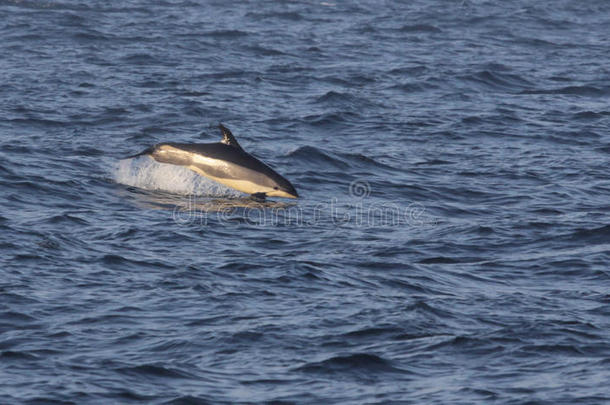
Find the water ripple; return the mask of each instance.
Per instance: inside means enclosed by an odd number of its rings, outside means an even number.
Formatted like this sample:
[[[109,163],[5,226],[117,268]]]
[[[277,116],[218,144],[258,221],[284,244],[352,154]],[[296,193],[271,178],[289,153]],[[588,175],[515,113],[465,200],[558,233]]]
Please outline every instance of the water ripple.
[[[206,403],[607,403],[610,399],[603,381],[608,380],[610,219],[608,161],[610,150],[607,69],[607,7],[604,2],[537,4],[529,2],[346,2],[238,2],[177,0],[112,4],[104,2],[0,0],[1,65],[4,79],[0,85],[0,251],[0,403],[116,403],[195,404]],[[158,142],[217,142],[219,121],[231,128],[242,146],[288,178],[299,188],[300,200],[257,202],[186,169],[146,159],[121,159]]]

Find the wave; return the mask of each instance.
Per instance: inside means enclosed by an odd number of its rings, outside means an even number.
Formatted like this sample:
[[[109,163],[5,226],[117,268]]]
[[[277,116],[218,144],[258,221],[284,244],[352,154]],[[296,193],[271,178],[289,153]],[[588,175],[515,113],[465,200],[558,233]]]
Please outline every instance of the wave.
[[[610,116],[610,111],[602,111],[598,112],[590,111],[581,111],[583,112],[579,112],[572,115],[572,118],[576,120],[594,120],[601,119],[607,116]]]
[[[322,103],[341,104],[354,102],[357,99],[353,95],[334,91],[329,91],[315,100],[316,103]]]
[[[201,35],[216,38],[239,38],[244,37],[249,35],[249,33],[244,31],[236,30],[232,30],[228,29],[230,30],[214,30],[205,32]]]
[[[199,397],[188,395],[183,395],[163,403],[163,405],[208,405],[214,403]]]
[[[28,353],[24,351],[2,351],[0,354],[0,358],[4,361],[8,361],[12,360],[15,361],[19,361],[38,360],[39,358],[38,356]]]
[[[281,56],[288,55],[288,54],[280,50],[265,46],[257,45],[252,45],[248,46],[244,46],[242,49],[252,52],[257,55],[268,56]]]
[[[227,187],[197,174],[184,167],[158,163],[150,159],[126,159],[119,161],[114,169],[114,180],[118,183],[146,190],[157,191],[162,191],[184,195],[193,195],[223,197],[230,197],[239,196],[242,194]]]
[[[134,54],[127,55],[121,58],[121,61],[128,64],[141,66],[148,65],[158,65],[162,62],[153,56],[146,53],[136,53]]]
[[[140,376],[156,378],[175,378],[179,379],[186,378],[193,378],[193,375],[180,369],[154,364],[144,364],[136,366],[119,368],[117,371],[126,375]]]
[[[610,94],[610,87],[606,87],[600,88],[592,86],[568,86],[564,87],[551,89],[529,89],[521,91],[519,94],[547,94],[551,95],[556,94],[572,95],[593,96],[605,96]]]
[[[352,112],[340,111],[342,112],[336,112],[317,114],[309,115],[303,118],[303,121],[315,127],[326,127],[344,123],[356,120],[360,115],[356,113]]]
[[[432,33],[438,33],[442,32],[442,30],[432,25],[424,24],[417,24],[413,25],[405,25],[399,29],[400,31],[405,32],[411,32]]]
[[[485,70],[473,74],[461,77],[461,79],[479,84],[485,87],[496,89],[515,89],[515,90],[531,88],[534,84],[517,74],[503,73],[496,71]]]
[[[303,162],[312,163],[318,166],[324,165],[325,166],[331,166],[335,168],[344,169],[350,165],[342,159],[322,151],[316,147],[310,146],[302,146],[291,152],[286,156]]]
[[[574,241],[592,243],[602,243],[607,242],[610,238],[610,225],[605,225],[589,229],[578,229],[569,235],[569,238]]]
[[[325,360],[317,362],[311,362],[297,368],[298,371],[314,373],[332,373],[336,372],[357,373],[384,373],[397,373],[404,373],[406,371],[393,366],[390,361],[376,355],[365,353],[354,353],[356,354],[334,356]]]
[[[286,156],[294,160],[306,163],[308,167],[313,165],[318,167],[325,166],[339,169],[352,168],[367,168],[371,169],[376,168],[394,170],[395,168],[387,164],[378,161],[364,154],[355,152],[335,152],[325,151],[319,148],[308,145],[304,145],[288,153]]]
[[[288,21],[298,21],[303,20],[303,16],[300,13],[292,11],[270,11],[266,12],[248,12],[245,16],[250,17],[256,20],[263,20],[276,19]]]
[[[390,89],[394,89],[403,91],[406,93],[413,93],[424,92],[428,90],[438,88],[438,86],[428,82],[424,81],[425,82],[413,82],[398,84],[393,85],[388,87]]]

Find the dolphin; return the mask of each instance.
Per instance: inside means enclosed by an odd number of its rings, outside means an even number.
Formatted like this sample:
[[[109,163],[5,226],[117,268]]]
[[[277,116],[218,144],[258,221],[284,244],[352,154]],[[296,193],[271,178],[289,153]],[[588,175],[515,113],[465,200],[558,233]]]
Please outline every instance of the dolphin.
[[[271,168],[242,149],[229,129],[220,124],[219,128],[223,137],[221,141],[216,143],[160,143],[148,148],[142,152],[128,157],[133,158],[146,155],[161,163],[166,163],[183,166],[205,177],[242,192],[247,193],[258,199],[270,197],[298,198],[298,193],[290,182]]]

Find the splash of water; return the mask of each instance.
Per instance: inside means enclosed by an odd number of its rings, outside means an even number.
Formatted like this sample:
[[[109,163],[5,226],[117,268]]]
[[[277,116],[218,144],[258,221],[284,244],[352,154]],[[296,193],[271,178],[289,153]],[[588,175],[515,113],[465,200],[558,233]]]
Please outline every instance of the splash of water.
[[[199,175],[184,167],[159,163],[147,158],[141,158],[137,159],[125,159],[117,162],[114,172],[115,182],[147,190],[168,192],[177,194],[222,197],[237,197],[242,195],[239,192]]]

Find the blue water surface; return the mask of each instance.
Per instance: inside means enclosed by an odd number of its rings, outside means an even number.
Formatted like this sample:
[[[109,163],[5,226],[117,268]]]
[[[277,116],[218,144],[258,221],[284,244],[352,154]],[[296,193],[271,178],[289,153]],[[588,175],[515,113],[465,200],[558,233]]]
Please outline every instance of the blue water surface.
[[[202,1],[0,0],[0,404],[233,404],[237,403],[386,404],[610,404],[610,50],[610,4],[604,1],[448,0],[370,1]],[[294,183],[302,198],[259,203],[184,169],[146,159],[122,159],[158,142],[218,142],[218,122],[229,126],[243,147]]]

